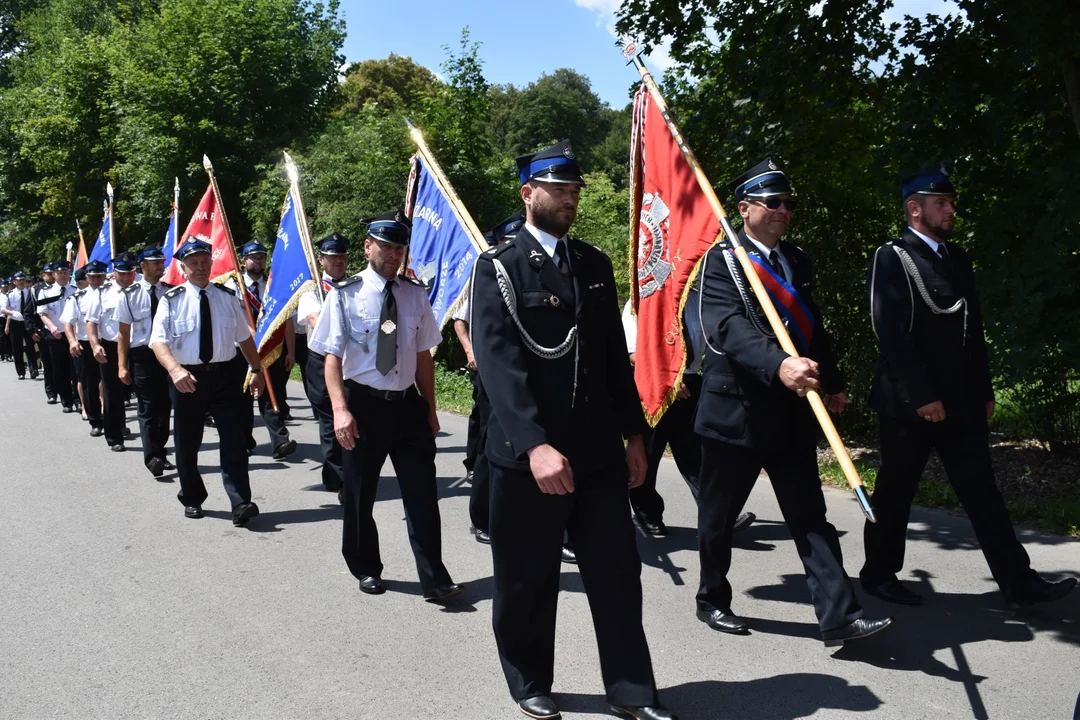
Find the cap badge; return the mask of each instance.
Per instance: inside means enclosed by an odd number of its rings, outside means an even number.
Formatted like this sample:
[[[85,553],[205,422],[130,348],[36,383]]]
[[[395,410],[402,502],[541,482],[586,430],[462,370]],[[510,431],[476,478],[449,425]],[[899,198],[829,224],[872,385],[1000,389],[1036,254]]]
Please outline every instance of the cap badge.
[[[778,169],[774,162],[770,159],[768,162],[768,166],[770,170],[775,171]]]
[[[563,154],[566,158],[573,161],[576,157],[571,147],[568,146],[564,149]]]
[[[390,320],[386,320],[380,327],[381,331],[385,334],[389,335],[393,333],[396,329],[396,324]]]

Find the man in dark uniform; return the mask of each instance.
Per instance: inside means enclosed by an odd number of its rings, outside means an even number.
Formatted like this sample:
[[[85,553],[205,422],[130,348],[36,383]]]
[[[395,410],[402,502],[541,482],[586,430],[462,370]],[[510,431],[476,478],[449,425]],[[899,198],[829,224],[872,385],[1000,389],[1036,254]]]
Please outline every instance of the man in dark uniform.
[[[913,498],[931,450],[937,450],[951,484],[970,519],[990,569],[1010,608],[1060,599],[1077,585],[1075,577],[1051,584],[1031,569],[1028,555],[1016,536],[1004,501],[996,486],[989,450],[989,422],[995,406],[980,306],[971,260],[963,248],[949,241],[954,235],[955,189],[943,166],[937,164],[903,181],[902,194],[907,225],[901,237],[877,249],[870,266],[868,280],[873,324],[881,352],[872,388],[871,405],[879,412],[881,465],[872,498],[878,523],[867,523],[864,532],[866,560],[859,576],[866,591],[891,603],[919,605],[923,598],[902,585],[896,576],[903,568],[906,529]]]
[[[8,296],[14,288],[11,278],[3,278],[0,282],[0,312],[4,313],[0,320],[0,325],[4,325],[4,331],[0,333],[0,360],[9,361],[13,359],[13,350],[10,336],[6,326],[6,320],[8,313],[3,311],[9,310]]]
[[[43,293],[50,291],[54,283],[54,275],[52,263],[47,263],[42,266],[42,279],[33,284],[31,296],[33,300],[33,306],[27,318],[27,328],[34,342],[38,343],[44,388],[47,398],[47,404],[56,404],[58,401],[53,369],[52,354],[49,348],[52,337],[45,327],[40,317],[37,305]]]
[[[324,377],[324,355],[309,348],[306,391],[319,425],[323,462],[321,475],[323,486],[327,491],[339,494],[339,503],[342,499],[342,449],[335,437],[332,408]],[[313,289],[301,296],[297,310],[297,322],[307,328],[307,335],[312,337],[323,309],[323,299],[335,283],[342,281],[347,274],[349,239],[337,233],[332,233],[316,242],[316,246],[319,250],[319,260],[323,271],[320,279],[321,291]]]
[[[171,381],[170,391],[174,414],[174,439],[180,488],[177,498],[185,507],[185,518],[196,519],[203,517],[202,505],[208,495],[198,465],[198,454],[202,443],[205,417],[208,412],[214,417],[219,436],[219,459],[223,484],[231,502],[233,525],[242,526],[259,514],[259,507],[252,501],[243,423],[246,400],[232,360],[237,352],[241,352],[251,368],[256,370],[250,386],[253,393],[259,394],[264,388],[258,355],[240,299],[232,288],[210,282],[211,245],[190,235],[185,243],[176,252],[175,259],[183,264],[186,282],[166,292],[155,313],[149,344]]]
[[[148,345],[154,316],[162,298],[172,286],[162,281],[165,257],[162,248],[152,245],[139,250],[138,257],[142,278],[124,289],[118,305],[116,315],[119,326],[118,351],[120,381],[127,385],[133,384],[138,404],[137,412],[144,455],[144,464],[154,477],[160,480],[167,469],[174,469],[165,456],[170,431],[169,427],[172,408],[169,390],[169,377]]]
[[[737,178],[731,185],[744,223],[738,235],[767,287],[777,288],[778,308],[793,321],[788,326],[803,357],[788,356],[773,335],[726,238],[711,248],[703,260],[701,291],[702,322],[708,346],[695,428],[704,438],[700,483],[699,514],[700,587],[697,596],[697,617],[717,631],[744,635],[750,627],[731,611],[732,588],[727,576],[731,566],[731,536],[734,522],[763,468],[768,474],[778,503],[803,565],[824,642],[828,647],[864,638],[886,629],[893,620],[866,620],[844,568],[838,534],[826,517],[826,507],[818,472],[816,445],[820,433],[805,395],[808,388],[821,389],[828,409],[841,413],[848,402],[844,378],[837,367],[813,295],[813,271],[810,257],[795,246],[780,239],[788,226],[796,203],[788,178],[768,159]]]
[[[54,282],[40,291],[36,299],[36,308],[43,327],[41,334],[43,354],[48,353],[51,361],[53,390],[55,394],[49,398],[49,404],[55,404],[58,397],[65,413],[73,413],[76,399],[69,348],[60,319],[66,301],[77,289],[70,285],[70,265],[65,261],[59,261],[52,264]]]
[[[470,336],[470,325],[471,303],[467,298],[453,315],[455,333],[466,354],[470,378],[473,388],[473,407],[469,416],[466,457],[464,462],[471,487],[469,509],[472,533],[477,541],[484,544],[490,544],[489,525],[490,517],[490,468],[485,451],[488,424],[491,412],[490,403],[479,376]],[[490,247],[514,238],[525,221],[524,211],[519,211],[501,222],[484,235]]]
[[[517,161],[527,220],[514,239],[482,254],[476,263],[473,280],[472,338],[479,372],[492,406],[486,450],[491,467],[491,535],[494,570],[493,627],[510,693],[525,715],[535,718],[561,717],[552,698],[555,627],[564,531],[572,541],[594,621],[607,700],[622,716],[655,720],[675,717],[660,706],[642,621],[641,565],[627,508],[629,487],[642,483],[646,465],[641,435],[645,425],[619,320],[619,308],[611,262],[598,248],[565,236],[575,218],[583,179],[570,143],[566,141]]]
[[[424,287],[415,280],[398,275],[411,234],[411,223],[401,210],[363,221],[368,225],[364,248],[368,264],[363,271],[336,284],[327,296],[321,317],[310,339],[310,349],[325,356],[324,375],[334,414],[335,435],[343,450],[343,497],[345,508],[342,536],[342,554],[361,591],[374,596],[386,592],[376,524],[372,515],[381,470],[388,456],[395,469],[424,600],[442,600],[461,593],[463,588],[452,581],[442,559],[435,458],[439,421],[435,404],[433,359],[430,352],[442,339]]]

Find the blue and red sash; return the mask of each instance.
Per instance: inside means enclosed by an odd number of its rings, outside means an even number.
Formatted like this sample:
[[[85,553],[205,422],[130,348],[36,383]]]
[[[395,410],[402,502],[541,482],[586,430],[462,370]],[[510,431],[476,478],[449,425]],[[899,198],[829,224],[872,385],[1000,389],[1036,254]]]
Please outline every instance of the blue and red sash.
[[[792,333],[800,344],[804,352],[809,350],[814,328],[814,317],[799,295],[797,290],[777,273],[768,262],[755,253],[747,253],[771,300]]]

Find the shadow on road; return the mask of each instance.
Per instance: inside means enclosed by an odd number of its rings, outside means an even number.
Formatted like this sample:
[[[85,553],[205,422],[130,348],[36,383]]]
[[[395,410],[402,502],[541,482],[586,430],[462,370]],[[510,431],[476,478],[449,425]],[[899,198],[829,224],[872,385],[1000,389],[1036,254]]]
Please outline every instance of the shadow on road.
[[[795,673],[740,682],[712,680],[687,683],[660,690],[661,702],[685,720],[712,720],[746,718],[757,720],[787,720],[811,716],[823,710],[843,710],[851,712],[868,712],[880,708],[883,702],[866,686],[849,684],[843,678],[817,673]],[[563,711],[609,715],[608,705],[602,695],[569,694],[553,693],[553,699]]]
[[[264,511],[254,518],[243,528],[252,532],[279,532],[283,530],[285,525],[317,522],[340,519],[342,512],[341,507],[335,502],[331,504],[325,504],[317,508],[311,508],[276,511]],[[204,516],[212,518],[231,520],[233,514],[229,511],[209,510],[204,510]]]

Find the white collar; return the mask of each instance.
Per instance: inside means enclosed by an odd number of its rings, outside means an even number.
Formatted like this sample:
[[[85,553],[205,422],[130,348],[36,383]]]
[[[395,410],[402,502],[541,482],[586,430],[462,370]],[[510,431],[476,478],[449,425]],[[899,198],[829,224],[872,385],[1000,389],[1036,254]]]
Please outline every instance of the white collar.
[[[245,283],[245,285],[249,285],[253,283],[260,285],[264,284],[266,280],[265,274],[260,278],[256,280],[251,277],[246,271],[243,276]]]
[[[771,249],[759,241],[748,233],[744,231],[745,236],[752,242],[762,256],[767,260],[770,258],[771,252],[775,251],[782,256],[783,254],[780,250],[778,241],[776,247]]]
[[[946,243],[937,241],[920,232],[909,226],[907,228],[925,242],[934,254],[938,254],[938,247],[944,245]]]
[[[553,258],[557,246],[560,241],[566,242],[566,236],[558,238],[538,228],[530,223],[526,222],[525,227],[538,241],[548,256]]]

